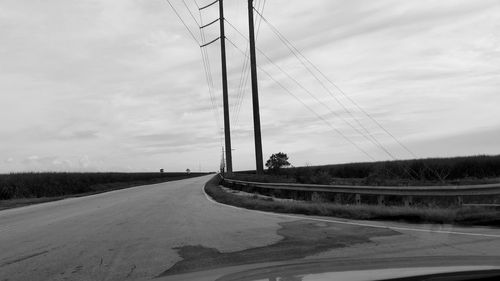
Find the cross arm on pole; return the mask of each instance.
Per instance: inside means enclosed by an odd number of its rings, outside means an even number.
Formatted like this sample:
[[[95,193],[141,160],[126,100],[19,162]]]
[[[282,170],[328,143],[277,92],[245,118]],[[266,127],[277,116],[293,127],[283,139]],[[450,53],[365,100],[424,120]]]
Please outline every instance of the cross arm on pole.
[[[220,0],[215,0],[215,1],[207,5],[200,8],[198,9],[201,10],[202,10],[211,6],[218,2]]]

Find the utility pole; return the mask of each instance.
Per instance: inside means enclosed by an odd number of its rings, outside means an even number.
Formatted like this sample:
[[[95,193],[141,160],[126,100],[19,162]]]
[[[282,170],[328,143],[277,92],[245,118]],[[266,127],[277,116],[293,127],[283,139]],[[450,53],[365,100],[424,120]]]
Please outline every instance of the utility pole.
[[[227,74],[226,59],[225,40],[224,21],[223,0],[219,0],[219,12],[220,34],[221,51],[222,71],[222,77],[223,99],[224,123],[225,143],[226,165],[226,170],[228,174],[232,173],[232,157],[231,153],[232,151],[231,147],[230,130],[230,125],[229,106],[228,95]]]
[[[253,0],[248,0],[248,8],[249,30],[250,54],[251,71],[252,89],[253,116],[254,126],[255,149],[256,163],[256,170],[257,174],[263,174],[263,164],[262,143],[261,138],[260,115],[259,110],[258,87],[255,47],[254,29],[253,6]]]

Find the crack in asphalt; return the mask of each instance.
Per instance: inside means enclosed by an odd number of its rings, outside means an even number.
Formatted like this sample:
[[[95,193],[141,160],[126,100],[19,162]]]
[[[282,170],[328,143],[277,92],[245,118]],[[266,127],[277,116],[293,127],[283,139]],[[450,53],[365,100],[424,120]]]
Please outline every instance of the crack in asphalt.
[[[0,266],[1,267],[12,264],[26,260],[31,258],[45,254],[49,252],[50,251],[46,250],[44,251],[38,252],[33,254],[27,255],[13,260],[5,262],[2,264]]]
[[[129,278],[132,274],[136,268],[136,266],[134,263],[133,265],[130,270],[131,271],[127,274],[126,278]]]

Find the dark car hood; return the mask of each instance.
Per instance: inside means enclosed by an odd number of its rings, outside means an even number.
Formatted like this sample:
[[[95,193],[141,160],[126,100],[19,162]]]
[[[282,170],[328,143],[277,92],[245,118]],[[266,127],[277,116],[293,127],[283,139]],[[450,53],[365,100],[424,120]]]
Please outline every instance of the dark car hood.
[[[500,274],[500,256],[426,256],[424,257],[407,257],[366,259],[307,259],[267,264],[259,264],[236,266],[167,277],[160,280],[176,280],[205,281],[209,280],[226,281],[270,281],[305,281],[342,280],[384,280],[407,277],[455,272],[488,271],[495,271]]]

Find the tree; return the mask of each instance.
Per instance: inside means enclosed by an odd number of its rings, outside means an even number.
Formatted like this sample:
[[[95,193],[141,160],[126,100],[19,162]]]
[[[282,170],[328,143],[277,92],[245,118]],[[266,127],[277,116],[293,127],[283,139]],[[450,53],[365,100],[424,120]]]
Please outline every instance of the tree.
[[[287,167],[291,165],[288,161],[288,157],[286,153],[278,152],[280,153],[272,154],[271,157],[267,161],[265,165],[268,169],[268,170],[273,172],[276,173],[283,167]]]

